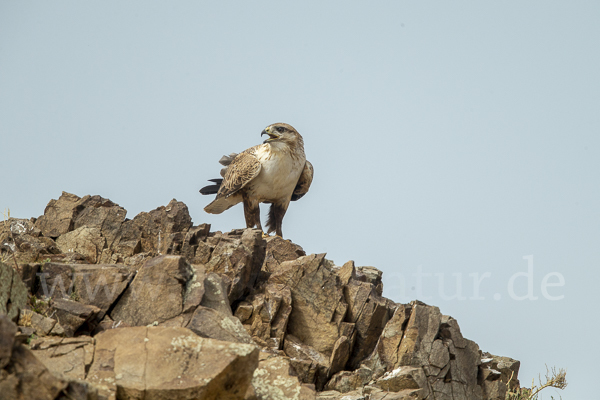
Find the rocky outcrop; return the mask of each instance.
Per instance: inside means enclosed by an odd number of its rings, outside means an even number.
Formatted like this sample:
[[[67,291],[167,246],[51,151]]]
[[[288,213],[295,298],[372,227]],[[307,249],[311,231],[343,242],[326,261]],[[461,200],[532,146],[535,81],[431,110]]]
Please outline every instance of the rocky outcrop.
[[[401,305],[383,297],[382,273],[374,267],[357,267],[352,260],[338,267],[323,254],[306,254],[302,247],[278,237],[264,237],[259,230],[241,229],[226,233],[211,232],[208,224],[193,226],[186,205],[176,200],[129,220],[122,206],[99,196],[77,196],[65,193],[48,204],[43,216],[32,220],[10,219],[0,228],[0,256],[15,265],[0,264],[0,321],[0,392],[12,398],[36,398],[163,399],[389,399],[503,399],[507,390],[518,387],[518,361],[481,352],[477,344],[463,337],[457,321],[435,307],[416,301]]]

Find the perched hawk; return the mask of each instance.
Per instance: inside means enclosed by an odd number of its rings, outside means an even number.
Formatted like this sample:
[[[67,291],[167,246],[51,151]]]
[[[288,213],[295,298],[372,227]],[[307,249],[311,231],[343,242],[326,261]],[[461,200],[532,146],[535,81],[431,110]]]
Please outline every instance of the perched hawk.
[[[259,203],[271,203],[267,223],[268,233],[274,232],[282,237],[282,221],[290,202],[300,199],[307,193],[313,178],[313,167],[305,158],[303,138],[292,126],[284,123],[276,123],[265,128],[261,134],[270,136],[261,144],[250,148],[238,154],[233,153],[228,156],[223,156],[219,162],[226,167],[221,170],[222,179],[210,179],[214,184],[199,189],[201,194],[217,194],[216,198],[203,209],[208,213],[218,214],[243,201],[246,224],[248,228],[256,227],[262,230],[260,219]]]

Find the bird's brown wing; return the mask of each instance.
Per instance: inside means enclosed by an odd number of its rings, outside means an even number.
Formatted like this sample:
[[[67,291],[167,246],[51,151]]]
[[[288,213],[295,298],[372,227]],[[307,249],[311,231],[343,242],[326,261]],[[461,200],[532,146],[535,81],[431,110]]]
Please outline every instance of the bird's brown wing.
[[[254,155],[255,146],[235,156],[228,166],[218,192],[217,198],[227,197],[235,193],[241,189],[256,177],[259,173],[261,169],[261,164],[257,158]]]
[[[307,160],[304,167],[297,184],[293,192],[291,200],[294,201],[298,200],[304,196],[308,191],[313,179],[314,170],[312,164]]]

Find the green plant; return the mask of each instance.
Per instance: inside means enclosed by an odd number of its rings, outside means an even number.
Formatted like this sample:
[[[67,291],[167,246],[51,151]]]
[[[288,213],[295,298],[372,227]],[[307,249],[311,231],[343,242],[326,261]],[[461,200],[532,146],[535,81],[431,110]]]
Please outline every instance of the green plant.
[[[27,344],[29,345],[32,340],[37,338],[38,337],[34,334],[36,333],[32,334],[27,338]]]
[[[530,389],[526,388],[521,388],[519,387],[512,391],[507,392],[505,400],[537,400],[540,392],[544,389],[551,387],[563,390],[567,387],[566,370],[562,369],[557,370],[554,366],[550,371],[546,365],[545,382],[542,383],[541,377],[538,377],[539,385],[534,384],[536,379],[532,380],[532,385]],[[513,376],[512,375],[509,381],[512,380]],[[554,399],[552,395],[550,399]]]
[[[37,298],[36,295],[31,295],[29,299],[29,303],[32,311],[33,311],[39,314],[44,315],[48,308],[48,303],[45,301]]]

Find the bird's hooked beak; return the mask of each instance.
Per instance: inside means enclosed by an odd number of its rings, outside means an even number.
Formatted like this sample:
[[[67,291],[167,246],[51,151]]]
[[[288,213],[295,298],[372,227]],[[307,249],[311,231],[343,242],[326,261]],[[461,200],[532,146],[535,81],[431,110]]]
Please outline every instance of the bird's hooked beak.
[[[261,136],[266,134],[267,135],[270,137],[263,142],[264,143],[265,143],[278,139],[280,136],[277,132],[272,130],[271,126],[270,126],[266,128],[261,132]]]

